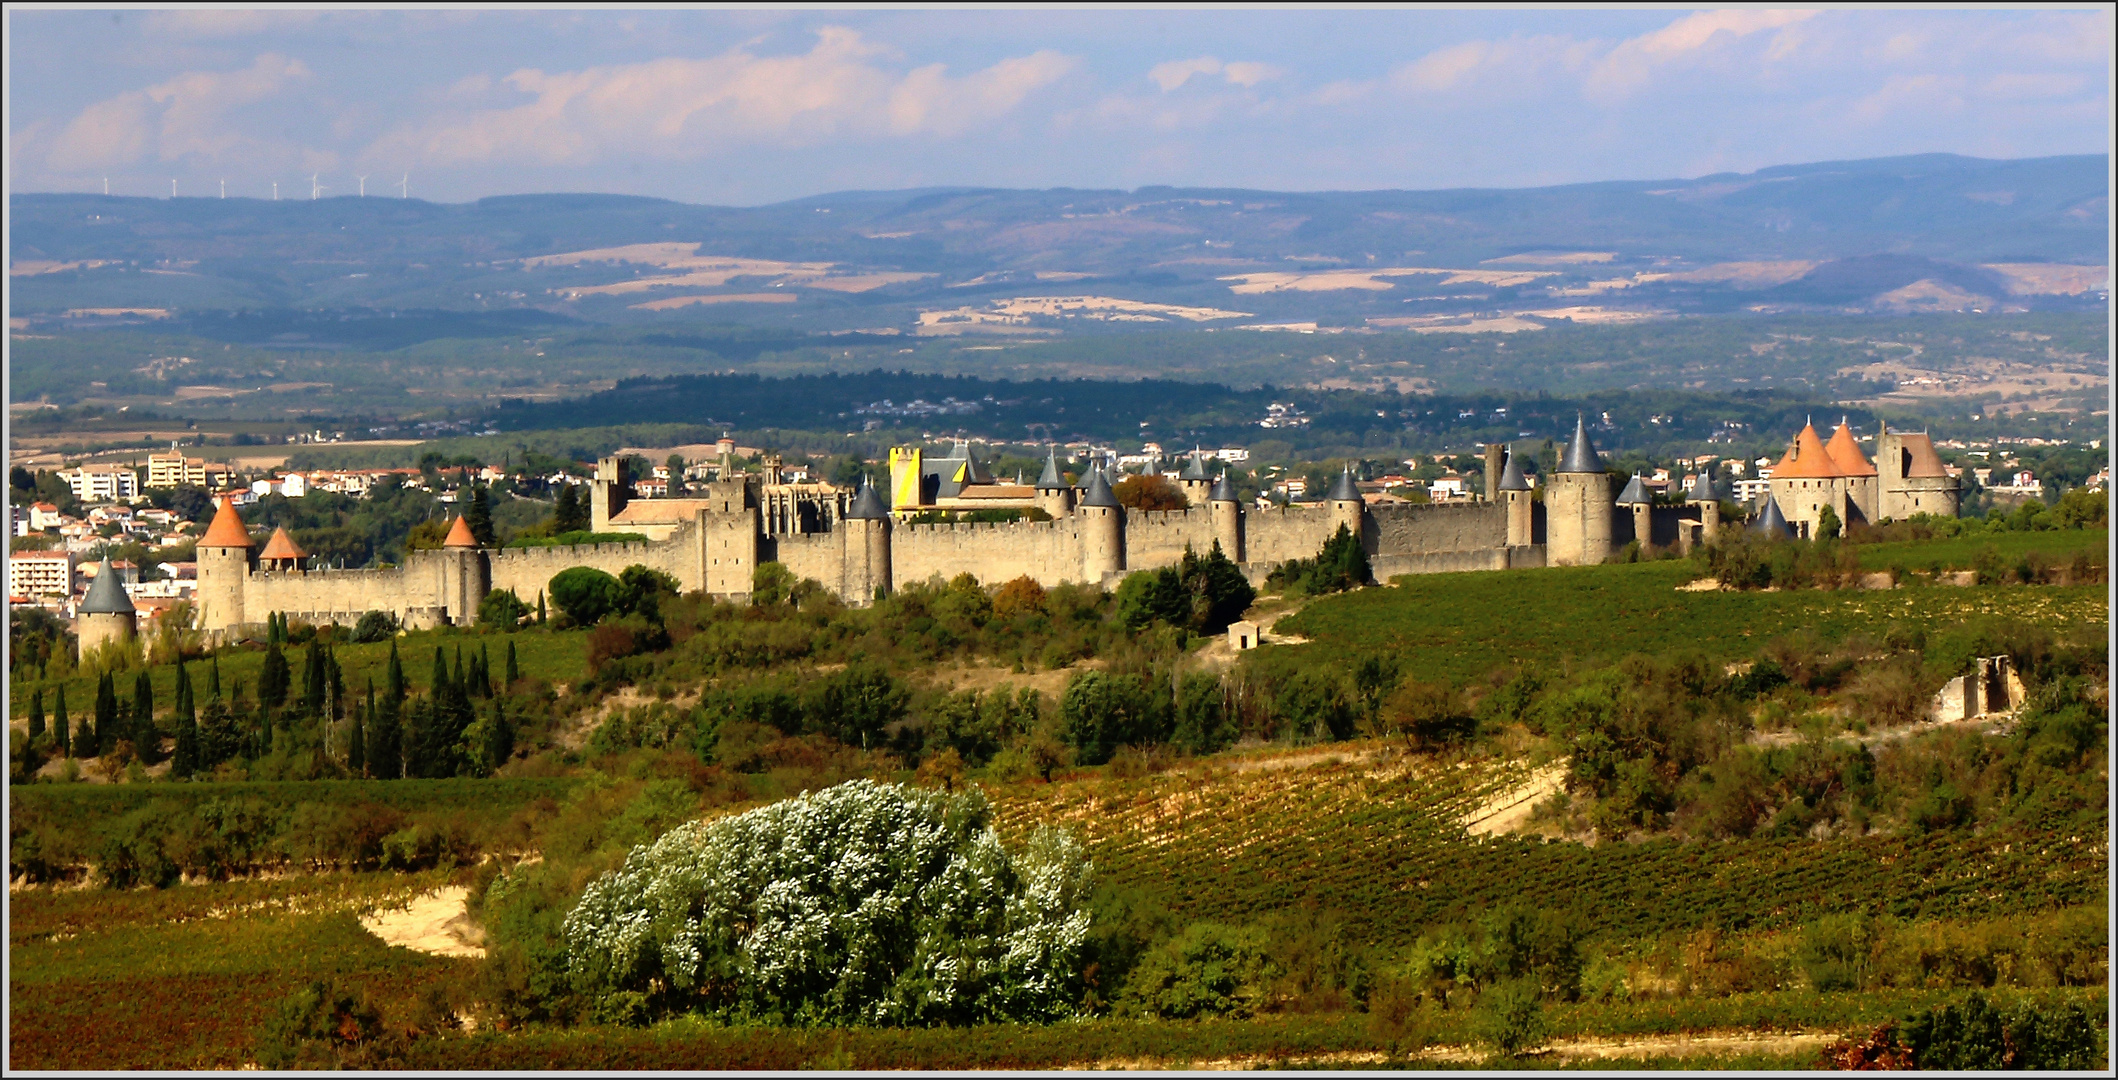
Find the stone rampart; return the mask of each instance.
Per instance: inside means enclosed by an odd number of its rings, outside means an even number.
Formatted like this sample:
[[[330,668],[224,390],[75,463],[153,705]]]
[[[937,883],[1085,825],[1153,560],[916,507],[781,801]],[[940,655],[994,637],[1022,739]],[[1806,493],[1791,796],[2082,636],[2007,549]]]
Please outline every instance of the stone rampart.
[[[1478,503],[1438,504],[1384,504],[1368,508],[1376,535],[1370,556],[1416,555],[1503,549],[1507,544],[1506,507],[1502,503]]]
[[[891,553],[895,580],[900,586],[938,576],[945,580],[967,571],[985,583],[1000,583],[1025,575],[1046,587],[1083,580],[1082,519],[1070,517],[1046,522],[899,524],[893,528]]]
[[[1215,539],[1212,514],[1208,507],[1202,506],[1176,511],[1128,511],[1125,529],[1127,570],[1152,569],[1174,565],[1180,560],[1187,546],[1202,556],[1211,550]]]

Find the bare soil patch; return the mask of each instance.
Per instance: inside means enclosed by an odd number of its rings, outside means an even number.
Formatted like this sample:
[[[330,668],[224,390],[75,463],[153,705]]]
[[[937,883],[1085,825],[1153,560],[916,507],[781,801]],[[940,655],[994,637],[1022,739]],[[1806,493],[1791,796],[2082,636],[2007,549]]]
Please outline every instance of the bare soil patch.
[[[466,905],[468,888],[451,886],[411,898],[401,907],[380,909],[360,919],[361,926],[389,945],[441,956],[478,959],[484,957],[484,933],[470,918]]]

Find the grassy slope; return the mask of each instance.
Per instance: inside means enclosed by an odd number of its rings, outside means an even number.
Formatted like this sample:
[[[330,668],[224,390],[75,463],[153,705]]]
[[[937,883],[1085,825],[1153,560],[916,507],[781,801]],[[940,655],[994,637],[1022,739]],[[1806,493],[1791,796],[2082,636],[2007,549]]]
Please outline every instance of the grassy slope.
[[[467,658],[483,644],[487,649],[495,679],[504,676],[507,644],[514,641],[521,674],[564,684],[586,674],[585,632],[526,632],[512,635],[425,631],[406,634],[396,640],[407,681],[414,690],[424,690],[431,681],[434,647],[441,646],[453,668],[457,646],[463,647]],[[64,685],[71,720],[77,725],[83,715],[93,716],[96,680],[89,674],[79,673],[47,681],[16,680],[10,687],[10,717],[26,717],[32,690],[43,688],[47,723],[53,715],[56,686]],[[363,695],[368,680],[373,679],[380,690],[385,675],[390,642],[336,645],[335,652],[348,694]],[[265,654],[262,649],[228,650],[218,658],[224,690],[240,682],[247,696],[254,696]],[[174,703],[176,672],[174,664],[149,668],[159,714],[166,715]],[[207,662],[194,661],[189,664],[198,704],[205,702]],[[298,695],[307,647],[285,649]],[[120,672],[116,683],[121,712],[130,708],[134,673]]]
[[[1395,653],[1420,677],[1471,677],[1511,662],[1533,664],[1616,659],[1627,654],[1697,650],[1715,658],[1747,658],[1771,638],[1808,629],[1828,642],[1859,632],[1878,637],[1893,624],[1937,630],[1981,616],[2007,617],[2058,629],[2107,624],[2106,591],[2102,585],[1902,588],[1888,591],[1686,592],[1677,587],[1698,577],[1696,565],[1684,560],[1625,565],[1400,577],[1391,588],[1369,589],[1321,600],[1278,624],[1280,630],[1310,638],[1320,650]],[[2083,537],[2088,534],[2028,534]]]
[[[2031,552],[2039,552],[2053,562],[2067,562],[2078,552],[2109,551],[2108,529],[2037,532],[2015,532],[1935,540],[1895,542],[1862,545],[1858,549],[1862,568],[1878,571],[1895,565],[1912,569],[1969,568],[1988,545],[1999,552],[2007,566]]]

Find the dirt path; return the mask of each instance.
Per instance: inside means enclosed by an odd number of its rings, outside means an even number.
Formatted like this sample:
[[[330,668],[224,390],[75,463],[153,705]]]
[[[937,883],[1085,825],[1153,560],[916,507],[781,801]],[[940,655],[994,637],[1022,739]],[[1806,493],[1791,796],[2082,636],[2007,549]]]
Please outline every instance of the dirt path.
[[[1458,820],[1472,835],[1495,835],[1511,831],[1528,819],[1542,801],[1561,790],[1570,762],[1563,758],[1537,770],[1522,784],[1498,793]]]
[[[380,909],[361,918],[361,926],[389,945],[442,956],[477,959],[485,955],[483,931],[472,922],[466,908],[468,888],[451,886],[412,898],[402,907]]]
[[[1687,1057],[1706,1055],[1762,1054],[1789,1055],[1817,1050],[1841,1036],[1833,1033],[1739,1031],[1617,1038],[1590,1037],[1554,1040],[1533,1057],[1552,1063],[1620,1058]],[[1342,1051],[1312,1055],[1244,1055],[1213,1059],[1110,1059],[1059,1067],[1063,1071],[1111,1070],[1148,1071],[1179,1069],[1194,1071],[1238,1071],[1293,1064],[1308,1068],[1357,1070],[1391,1062],[1390,1056],[1378,1051]],[[1413,1062],[1479,1063],[1492,1056],[1482,1047],[1436,1046],[1412,1056]]]

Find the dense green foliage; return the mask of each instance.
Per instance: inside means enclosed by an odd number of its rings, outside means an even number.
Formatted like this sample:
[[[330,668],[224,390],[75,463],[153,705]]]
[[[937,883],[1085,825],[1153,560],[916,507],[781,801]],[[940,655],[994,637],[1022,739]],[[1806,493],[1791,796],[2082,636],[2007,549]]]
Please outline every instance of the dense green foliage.
[[[1131,630],[1139,630],[1156,621],[1204,635],[1219,634],[1248,608],[1257,595],[1242,574],[1241,570],[1223,553],[1217,540],[1205,556],[1199,556],[1188,546],[1176,566],[1132,574],[1121,583],[1115,598],[1118,618]]]

